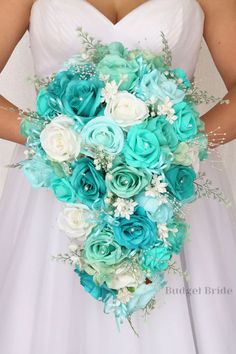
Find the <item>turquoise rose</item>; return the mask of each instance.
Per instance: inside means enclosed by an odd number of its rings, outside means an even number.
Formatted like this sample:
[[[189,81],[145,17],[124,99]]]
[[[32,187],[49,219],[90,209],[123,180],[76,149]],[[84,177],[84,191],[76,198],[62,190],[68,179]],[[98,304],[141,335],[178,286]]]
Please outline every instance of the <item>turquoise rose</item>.
[[[164,116],[159,116],[161,117],[152,118],[143,123],[142,126],[154,133],[156,136],[161,147],[162,146],[168,146],[171,151],[175,151],[178,145],[178,137],[172,125],[168,122]]]
[[[62,101],[64,109],[63,113],[78,120],[80,119],[82,125],[87,123],[91,119],[97,116],[102,115],[104,110],[101,103],[101,91],[105,84],[96,77],[94,77],[89,80],[83,80],[79,79],[75,76],[68,84],[65,92],[62,98]]]
[[[69,70],[66,70],[58,72],[51,82],[49,84],[47,90],[49,94],[61,100],[65,93],[68,85],[75,75]]]
[[[85,272],[81,272],[77,266],[74,270],[78,275],[80,278],[80,284],[84,287],[85,291],[89,293],[95,299],[100,301],[104,301],[111,296],[115,296],[117,294],[117,290],[109,289],[106,284],[103,284],[99,286],[93,281],[93,277]]]
[[[161,244],[160,244],[148,250],[143,250],[140,256],[140,260],[141,268],[148,273],[151,277],[155,275],[155,273],[166,270],[168,268],[169,264],[169,259],[170,261],[172,255],[169,249]]]
[[[130,198],[136,195],[142,191],[150,182],[153,176],[148,171],[134,168],[135,167],[128,166],[124,164],[120,164],[109,171],[109,174],[106,181],[108,190],[112,193],[122,198]]]
[[[157,198],[146,196],[145,193],[140,193],[135,200],[137,201],[139,206],[143,208],[146,212],[148,217],[154,222],[158,223],[159,224],[165,224],[172,218],[173,214],[173,210],[171,206],[168,203],[164,204]]]
[[[182,220],[180,220],[174,219],[169,225],[168,223],[168,228],[171,230],[177,229],[177,232],[169,231],[168,238],[168,244],[169,242],[168,248],[170,251],[175,253],[178,254],[180,253],[183,247],[184,242],[186,238],[188,229],[188,225]]]
[[[45,117],[52,118],[58,113],[62,113],[63,111],[62,98],[65,93],[68,83],[73,79],[73,74],[69,71],[62,71],[56,74],[53,80],[48,85],[47,89],[42,89],[39,93],[37,97],[37,112],[40,116]]]
[[[87,263],[92,265],[95,264],[103,266],[103,265],[107,266],[111,266],[121,262],[125,258],[126,258],[129,252],[126,248],[121,245],[114,239],[114,235],[113,230],[109,227],[104,227],[101,229],[97,228],[93,230],[89,237],[86,240],[83,246],[83,250],[82,254],[83,260]]]
[[[196,174],[192,168],[179,165],[176,165],[168,170],[165,174],[168,185],[167,189],[177,200],[184,203],[193,200],[195,196],[194,180],[196,179]]]
[[[92,120],[84,126],[81,132],[81,137],[83,146],[83,150],[86,155],[94,156],[94,154],[90,149],[96,147],[102,147],[105,152],[112,155],[118,154],[122,151],[124,144],[124,135],[122,130],[113,120],[103,117],[99,117]]]
[[[42,89],[37,96],[36,109],[37,114],[41,117],[50,118],[50,119],[56,116],[56,114],[59,110],[60,104],[60,100],[58,100],[55,96],[48,93],[46,89]]]
[[[34,155],[32,159],[23,161],[23,171],[25,176],[27,177],[31,184],[33,188],[48,187],[49,187],[52,181],[56,177],[54,172],[51,166],[42,158],[36,155]]]
[[[131,215],[129,220],[125,218],[118,218],[117,221],[119,224],[113,226],[114,230],[114,238],[119,244],[124,246],[128,249],[134,250],[139,248],[144,249],[148,248],[154,244],[157,240],[156,224],[147,217],[145,212],[143,208],[138,208],[135,214]]]
[[[199,116],[198,112],[196,112],[190,104],[186,102],[182,102],[174,106],[175,114],[178,118],[174,121],[173,126],[180,141],[186,141],[192,139],[197,135],[198,129],[198,120]]]
[[[187,76],[184,70],[180,68],[177,68],[173,70],[173,72],[178,79],[182,80],[182,83],[186,89],[189,89],[191,86],[191,84],[187,77]]]
[[[128,133],[125,146],[123,150],[124,156],[126,161],[128,165],[135,167],[139,167],[152,169],[158,167],[159,163],[161,152],[160,146],[157,138],[155,134],[139,125],[134,125],[136,126],[131,127]]]
[[[148,100],[152,97],[157,98],[162,101],[165,101],[166,97],[169,97],[173,104],[176,104],[184,100],[185,94],[182,90],[178,88],[177,84],[172,80],[166,78],[166,76],[159,71],[155,69],[149,73],[144,75],[139,85],[135,89],[135,94],[144,101]]]
[[[127,60],[123,58],[117,54],[109,54],[104,57],[97,66],[97,73],[104,75],[109,75],[109,81],[115,81],[118,85],[121,79],[124,75],[127,79],[120,85],[119,89],[128,91],[132,90],[138,77],[138,73],[139,67],[135,60]]]
[[[63,178],[55,178],[51,183],[50,187],[54,193],[57,199],[62,202],[69,203],[74,203],[76,200],[76,196],[75,191],[68,180],[69,179]]]
[[[130,315],[135,312],[139,310],[144,309],[148,304],[155,296],[158,291],[165,286],[166,283],[162,274],[158,274],[155,281],[150,284],[143,284],[138,287],[132,297],[130,301],[128,302],[127,307],[128,312]]]
[[[70,181],[72,186],[76,192],[76,195],[79,201],[84,204],[93,209],[93,208],[97,209],[102,207],[104,201],[104,197],[106,193],[106,189],[105,182],[103,176],[101,172],[97,171],[92,160],[88,158],[81,158],[75,165]]]

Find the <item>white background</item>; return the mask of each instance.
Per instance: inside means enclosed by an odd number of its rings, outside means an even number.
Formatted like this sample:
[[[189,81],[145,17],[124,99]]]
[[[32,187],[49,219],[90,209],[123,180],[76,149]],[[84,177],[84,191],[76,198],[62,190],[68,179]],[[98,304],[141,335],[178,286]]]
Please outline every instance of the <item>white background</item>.
[[[34,107],[34,101],[35,97],[33,85],[26,79],[33,76],[33,67],[29,44],[28,35],[27,33],[17,47],[0,77],[0,93],[19,107],[25,109]],[[221,79],[217,71],[206,47],[204,43],[203,44],[200,55],[196,76],[198,82],[211,93],[217,96],[223,96],[226,91]],[[222,159],[226,168],[226,172],[230,181],[233,191],[234,196],[236,199],[236,186],[235,182],[236,166],[236,141],[226,145],[222,149]],[[5,166],[10,163],[15,144],[4,141],[0,139],[0,196],[3,189],[8,170]],[[202,112],[206,111],[209,107],[202,106]]]

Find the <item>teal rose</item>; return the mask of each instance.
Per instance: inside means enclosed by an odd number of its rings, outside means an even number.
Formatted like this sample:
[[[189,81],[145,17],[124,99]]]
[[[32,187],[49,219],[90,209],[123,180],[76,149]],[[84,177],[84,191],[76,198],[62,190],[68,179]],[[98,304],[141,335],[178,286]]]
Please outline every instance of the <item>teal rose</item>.
[[[47,90],[49,94],[53,96],[59,98],[57,99],[61,100],[65,93],[68,85],[75,76],[70,70],[66,70],[58,72],[51,82],[49,84]]]
[[[82,125],[87,123],[91,119],[95,117],[103,114],[103,108],[101,102],[101,91],[105,84],[96,77],[94,77],[89,80],[81,80],[75,76],[68,84],[65,92],[62,98],[63,108],[64,109],[63,113],[78,120],[81,120]]]
[[[70,182],[67,178],[55,178],[51,183],[50,187],[54,193],[57,199],[62,202],[69,203],[74,203],[76,199],[76,195],[75,191],[72,186]]]
[[[53,118],[57,113],[62,113],[63,111],[62,98],[65,93],[68,83],[73,79],[73,74],[69,71],[62,71],[57,73],[46,89],[42,89],[39,93],[37,97],[37,112],[40,116],[49,118]]]
[[[153,97],[157,98],[164,103],[166,97],[169,97],[172,103],[176,104],[184,100],[185,95],[184,91],[178,88],[177,84],[172,80],[168,79],[165,75],[158,70],[154,69],[153,71],[144,75],[140,83],[136,86],[135,90],[135,94],[140,98],[145,101]]]
[[[50,118],[54,118],[59,110],[60,104],[60,100],[58,100],[55,96],[48,93],[46,89],[42,89],[37,96],[36,109],[37,114],[41,117]]]
[[[84,204],[93,209],[93,208],[97,209],[102,207],[104,201],[104,197],[106,193],[106,187],[105,182],[103,176],[101,172],[97,171],[92,160],[88,158],[81,158],[75,165],[72,175],[70,178],[70,182],[72,186],[76,192],[76,195],[79,201]]]
[[[155,223],[150,220],[146,215],[145,210],[139,207],[135,214],[131,215],[129,220],[125,218],[118,218],[117,220],[118,224],[113,226],[114,230],[114,238],[120,245],[124,246],[128,249],[132,250],[139,249],[139,248],[144,249],[148,248],[154,244],[157,240],[157,234],[156,227]]]
[[[172,125],[168,122],[164,116],[159,116],[161,117],[152,118],[148,120],[144,123],[141,125],[143,126],[147,129],[154,133],[156,136],[161,147],[162,146],[168,146],[171,151],[175,151],[178,145],[178,137],[176,132]]]
[[[166,177],[166,180],[168,184],[167,188],[170,193],[179,201],[184,203],[190,201],[194,199],[195,193],[194,182],[196,178],[196,174],[192,168],[179,165],[175,165],[177,166],[172,167],[165,173]]]
[[[127,164],[134,167],[139,167],[152,169],[158,167],[159,163],[161,152],[160,146],[157,138],[155,134],[147,129],[144,128],[138,125],[134,125],[136,126],[131,127],[128,133],[125,146],[123,150],[124,156]]]
[[[160,243],[160,244],[148,250],[143,250],[140,256],[140,260],[141,268],[145,271],[152,277],[155,273],[166,270],[168,268],[169,264],[169,259],[170,261],[172,255],[169,249]]]
[[[112,193],[122,198],[130,198],[141,192],[150,182],[152,177],[151,173],[145,170],[137,169],[133,167],[122,164],[117,165],[111,170],[110,170],[106,180],[108,190]]]
[[[117,242],[114,238],[113,230],[109,227],[104,227],[101,229],[97,228],[93,230],[90,236],[86,240],[83,247],[82,257],[85,262],[93,266],[93,264],[101,265],[101,267],[106,266],[111,266],[121,262],[125,258],[126,258],[129,252],[127,249]]]
[[[83,150],[86,155],[94,156],[92,149],[95,147],[100,147],[107,153],[113,155],[119,154],[122,150],[124,145],[124,134],[122,130],[113,120],[103,117],[99,117],[92,120],[84,126],[81,132],[81,137],[83,146]]]
[[[127,60],[119,55],[121,54],[108,54],[98,63],[97,68],[97,73],[102,75],[109,76],[109,81],[115,81],[118,85],[122,79],[125,75],[126,79],[120,86],[120,90],[125,90],[129,91],[132,90],[138,77],[139,67],[135,60]]]
[[[94,282],[93,277],[85,272],[80,271],[78,267],[76,267],[74,271],[77,273],[80,278],[80,283],[83,287],[85,291],[89,293],[91,296],[97,300],[101,301],[105,301],[109,296],[114,296],[117,294],[117,290],[109,289],[106,284],[103,284],[99,286]]]
[[[189,103],[185,102],[182,102],[174,106],[175,114],[178,118],[174,121],[173,126],[180,141],[186,141],[192,139],[197,135],[198,129],[198,121],[199,115]]]

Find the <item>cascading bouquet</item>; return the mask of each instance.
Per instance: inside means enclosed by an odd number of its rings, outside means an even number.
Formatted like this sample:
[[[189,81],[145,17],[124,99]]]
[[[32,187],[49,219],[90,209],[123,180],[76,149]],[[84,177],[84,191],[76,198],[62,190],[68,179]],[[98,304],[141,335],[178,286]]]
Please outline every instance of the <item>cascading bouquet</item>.
[[[19,163],[34,188],[45,187],[51,189],[59,201],[63,203],[63,209],[58,219],[60,228],[65,232],[69,239],[68,251],[55,257],[70,263],[80,278],[81,285],[96,299],[104,302],[105,313],[114,312],[118,324],[122,323],[125,318],[129,320],[134,312],[141,309],[148,311],[153,308],[156,294],[166,284],[165,273],[170,269],[173,255],[181,252],[188,228],[182,210],[185,204],[194,201],[197,196],[208,193],[207,182],[201,183],[202,177],[199,173],[199,161],[206,158],[208,141],[203,124],[196,109],[196,104],[206,100],[205,92],[200,92],[188,79],[183,69],[171,69],[171,53],[164,35],[162,33],[163,52],[158,54],[143,50],[127,50],[121,43],[115,42],[107,45],[95,40],[79,28],[79,33],[84,45],[84,51],[70,59],[61,71],[38,83],[37,112],[29,111],[22,116],[21,132],[27,139],[27,159]],[[215,190],[210,192],[217,195]]]

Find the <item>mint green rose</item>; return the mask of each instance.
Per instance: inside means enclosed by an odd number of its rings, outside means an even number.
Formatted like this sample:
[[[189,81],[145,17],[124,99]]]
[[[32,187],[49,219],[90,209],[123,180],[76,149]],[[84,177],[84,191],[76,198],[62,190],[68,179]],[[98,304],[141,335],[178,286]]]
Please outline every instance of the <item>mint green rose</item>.
[[[139,63],[141,58],[143,63],[145,62],[149,69],[148,71],[150,71],[150,67],[153,69],[157,69],[162,72],[166,70],[168,70],[168,66],[164,63],[164,60],[162,55],[158,55],[154,52],[147,50],[134,49],[129,52],[129,57],[132,59],[136,59]]]
[[[184,142],[180,142],[175,152],[174,153],[174,158],[173,163],[179,165],[190,166],[192,163],[192,157],[189,151],[190,148],[188,144]]]
[[[51,183],[50,187],[54,193],[57,199],[62,202],[69,203],[74,203],[76,200],[76,195],[75,191],[68,180],[65,178],[55,178]]]
[[[123,151],[127,164],[134,167],[139,167],[152,169],[158,167],[160,158],[161,152],[160,146],[157,138],[155,134],[147,129],[146,129],[141,126],[137,125],[131,127],[128,133],[125,146]]]
[[[92,232],[85,242],[83,248],[82,257],[85,262],[92,265],[95,264],[101,265],[101,268],[103,265],[107,266],[111,266],[121,262],[125,258],[126,258],[129,252],[126,248],[118,244],[114,239],[114,235],[112,229],[109,227],[104,227],[100,230],[98,226]]]
[[[184,203],[190,201],[194,198],[195,194],[194,181],[196,178],[196,174],[194,170],[192,168],[179,165],[175,165],[177,166],[172,167],[165,173],[168,186],[167,188],[170,193],[179,201]]]
[[[120,164],[112,169],[107,177],[106,181],[108,190],[112,193],[122,198],[130,198],[134,196],[143,190],[150,182],[152,177],[151,173],[146,170],[137,169],[133,167],[124,164]]]
[[[125,53],[126,55],[127,50],[126,50],[121,42],[113,42],[108,45],[109,54],[110,53],[112,55],[117,55],[121,57],[124,57]]]
[[[176,232],[170,231],[169,230],[168,239],[168,244],[169,242],[168,248],[170,251],[175,253],[178,254],[181,252],[184,242],[186,238],[188,229],[188,225],[183,221],[185,220],[178,219],[174,219],[168,226],[169,229],[172,230],[176,229],[177,230]]]
[[[174,106],[175,114],[178,118],[174,121],[173,126],[175,130],[178,137],[179,141],[187,141],[194,138],[197,134],[198,130],[198,120],[199,116],[198,112],[188,103],[186,102],[182,102]]]
[[[104,57],[97,65],[97,71],[98,75],[100,74],[105,75],[109,75],[109,81],[114,81],[118,84],[123,76],[126,76],[127,80],[124,81],[119,88],[121,90],[125,90],[129,91],[133,89],[135,83],[138,78],[138,73],[139,67],[135,60],[127,60],[123,58],[117,54],[109,54]]]

